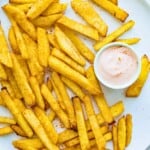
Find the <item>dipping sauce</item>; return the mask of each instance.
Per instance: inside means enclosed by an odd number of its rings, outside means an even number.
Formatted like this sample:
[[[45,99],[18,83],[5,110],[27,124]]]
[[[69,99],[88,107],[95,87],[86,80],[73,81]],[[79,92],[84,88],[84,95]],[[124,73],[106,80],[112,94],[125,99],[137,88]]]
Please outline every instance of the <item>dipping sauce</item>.
[[[138,66],[137,58],[135,54],[127,47],[121,46],[112,46],[114,47],[109,47],[103,51],[99,57],[99,65],[98,70],[99,68],[99,74],[104,81],[112,85],[123,85],[130,81],[135,74],[136,74]]]

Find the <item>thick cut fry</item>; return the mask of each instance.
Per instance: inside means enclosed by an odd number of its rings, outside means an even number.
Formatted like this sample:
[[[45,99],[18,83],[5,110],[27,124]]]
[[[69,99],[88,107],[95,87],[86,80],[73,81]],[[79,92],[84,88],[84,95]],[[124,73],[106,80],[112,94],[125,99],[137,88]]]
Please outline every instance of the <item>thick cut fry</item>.
[[[9,0],[10,4],[11,3],[23,4],[28,3],[33,3],[37,1],[38,0]]]
[[[128,22],[124,24],[120,27],[114,31],[106,37],[100,41],[98,42],[94,45],[94,48],[97,52],[99,50],[105,45],[113,41],[123,34],[124,33],[133,27],[135,23],[133,20],[132,20],[128,21]]]
[[[11,128],[10,126],[8,126],[0,128],[0,136],[2,136],[10,134],[14,132]]]
[[[144,85],[148,77],[150,68],[150,62],[147,55],[143,55],[141,59],[141,70],[140,74],[138,78],[135,82],[136,83],[134,83],[129,87],[128,88],[126,91],[126,96],[129,97],[135,97],[139,96]]]
[[[139,38],[135,38],[137,37],[133,38],[123,39],[118,39],[115,41],[120,42],[131,45],[138,43],[141,39]]]
[[[41,1],[36,1],[32,6],[27,13],[27,17],[30,19],[34,19],[39,16],[42,12],[48,8],[48,6],[55,0],[41,0],[43,1],[39,0]]]
[[[24,131],[28,137],[32,137],[33,135],[33,133],[31,129],[27,123],[23,116],[19,110],[19,109],[15,103],[4,89],[2,92],[1,90],[1,95],[4,100],[5,103],[7,107],[13,115],[17,123],[22,129]]]
[[[0,80],[7,80],[7,75],[5,71],[4,67],[0,62]]]
[[[97,30],[87,25],[82,24],[65,16],[62,17],[57,21],[58,23],[63,25],[67,27],[68,27],[68,28],[80,33],[81,34],[82,34],[90,38],[95,40],[99,40],[99,35]]]
[[[76,115],[77,126],[79,137],[81,148],[83,150],[85,150],[90,149],[90,145],[86,129],[85,120],[84,122],[84,117],[81,105],[80,100],[78,97],[74,97],[73,100],[74,107]]]
[[[116,125],[113,125],[112,129],[112,133],[113,143],[113,150],[118,150],[118,136],[117,129]]]
[[[81,99],[83,99],[85,95],[85,94],[81,88],[79,87],[81,86],[79,86],[75,83],[67,78],[63,76],[62,75],[61,79],[68,87],[69,88]]]
[[[16,56],[14,54],[10,55],[12,56],[13,64],[13,74],[17,83],[18,86],[27,105],[33,106],[35,103],[35,97],[29,84],[27,78],[22,69],[17,59],[16,60]]]
[[[9,50],[6,39],[5,40],[5,35],[2,27],[0,23],[0,62],[3,64],[8,67],[12,67],[12,62],[11,57],[9,51]]]
[[[16,124],[16,121],[13,119],[8,117],[4,117],[0,116],[0,123],[12,124]]]
[[[62,52],[62,51],[55,48],[54,47],[51,54],[56,57],[63,61],[67,64],[71,66],[69,67],[71,67],[80,73],[84,75],[85,71],[85,69],[73,60]]]
[[[132,127],[133,129],[132,115],[131,114],[127,114],[126,117],[126,145],[127,147],[130,143],[132,138]]]
[[[36,40],[36,30],[33,24],[28,20],[27,19],[25,14],[18,8],[12,5],[8,4],[6,5],[5,5],[2,7],[5,12],[9,14],[7,15],[9,15],[14,18],[14,19],[17,23],[23,30],[24,31],[31,37],[35,40]]]
[[[85,61],[84,59],[80,54],[73,43],[71,41],[64,33],[60,28],[56,26],[55,29],[55,33],[56,39],[61,49],[62,50],[68,55],[75,61],[81,65],[82,65],[84,66],[86,62]]]
[[[26,137],[27,136],[23,130],[17,125],[11,125],[11,127],[15,133],[19,136]]]
[[[88,1],[80,0],[72,0],[71,5],[72,7],[75,11],[77,13],[90,25],[97,29],[99,33],[103,36],[106,36],[108,27],[107,26],[103,19],[101,17],[95,10],[92,6]]]
[[[123,117],[119,119],[117,127],[118,135],[117,139],[118,137],[118,146],[119,150],[124,150],[125,149],[126,141],[126,125],[125,118],[123,115]]]
[[[67,8],[67,3],[53,3],[50,5],[49,6],[42,14],[44,16],[46,16],[58,13],[63,13]]]
[[[82,87],[88,91],[90,92],[88,93],[94,94],[98,94],[101,92],[96,88],[89,82],[87,78],[86,78],[82,75],[76,71],[74,70],[70,67],[60,60],[53,56],[50,56],[49,59],[49,64],[50,68],[54,69],[57,72],[63,75],[69,79],[73,81],[78,84],[78,85]]]
[[[54,150],[59,150],[57,146],[52,143],[52,142],[48,137],[46,133],[46,132],[43,127],[40,123],[40,122],[34,113],[31,109],[26,109],[23,113],[24,116],[30,125],[33,129],[36,134],[40,139],[45,146],[46,147],[51,150],[51,149]]]
[[[38,27],[49,28],[63,15],[61,14],[51,14],[53,15],[44,16],[40,16],[32,20],[32,23],[36,26]]]
[[[37,117],[41,123],[46,132],[48,136],[54,144],[56,144],[58,139],[58,135],[55,129],[52,124],[49,120],[48,116],[46,116],[45,112],[41,109],[39,107],[35,107],[34,110],[35,113]]]
[[[46,101],[47,101],[53,110],[54,112],[55,110],[55,112],[66,128],[70,128],[70,125],[69,120],[65,112],[61,109],[59,105],[52,95],[51,93],[45,84],[44,83],[41,87],[41,92]]]
[[[11,47],[13,52],[16,53],[20,53],[17,43],[17,42],[14,30],[13,26],[12,25],[9,29],[8,33],[8,37],[9,43]]]
[[[85,96],[84,99],[84,101],[86,112],[87,113],[88,117],[91,127],[92,130],[96,140],[96,144],[97,144],[99,150],[104,149],[105,149],[105,142],[106,142],[102,134],[102,132],[98,124],[98,123],[93,107],[89,96]]]
[[[47,67],[48,63],[48,58],[50,54],[50,49],[48,40],[46,30],[41,28],[37,28],[37,34],[38,48],[38,55],[39,61],[42,66]]]
[[[91,0],[101,7],[111,14],[116,18],[123,22],[125,21],[128,16],[128,13],[127,12],[116,5],[108,0]]]
[[[82,56],[86,58],[90,63],[93,63],[94,59],[94,57],[95,57],[93,52],[87,47],[77,35],[77,34],[70,30],[66,28],[63,28],[64,33],[69,37],[72,42],[76,47]]]

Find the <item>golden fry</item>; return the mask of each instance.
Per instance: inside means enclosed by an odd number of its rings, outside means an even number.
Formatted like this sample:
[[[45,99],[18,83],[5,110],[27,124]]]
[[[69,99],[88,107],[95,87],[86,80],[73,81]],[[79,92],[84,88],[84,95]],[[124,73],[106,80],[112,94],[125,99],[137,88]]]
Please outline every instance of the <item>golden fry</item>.
[[[0,62],[0,80],[7,80],[7,75],[5,71],[4,67]]]
[[[61,24],[67,27],[68,28],[80,33],[81,34],[82,34],[90,38],[95,40],[99,40],[99,35],[97,30],[87,25],[82,24],[65,16],[63,16],[57,21],[60,25]]]
[[[55,33],[56,39],[61,49],[64,52],[68,55],[75,61],[81,65],[84,66],[86,62],[85,61],[84,59],[80,54],[73,43],[71,41],[60,28],[56,26],[55,29]]]
[[[73,81],[78,84],[78,85],[82,87],[88,91],[90,92],[88,93],[94,94],[98,94],[101,92],[96,88],[89,82],[87,78],[86,78],[82,75],[76,71],[74,70],[70,67],[60,60],[53,56],[50,56],[49,59],[49,64],[50,68],[54,69],[57,72],[63,75],[69,79]]]
[[[17,98],[13,99],[14,102],[17,107],[21,113],[26,109],[26,108],[22,100],[20,99],[15,99]]]
[[[51,122],[55,119],[56,115],[56,114],[52,109],[48,115],[49,121]]]
[[[36,78],[40,86],[44,81],[45,73],[44,72],[40,72],[40,73],[36,75]]]
[[[77,13],[90,25],[97,29],[99,33],[103,36],[106,36],[108,28],[108,27],[104,21],[99,14],[98,14],[90,3],[91,2],[80,0],[72,0],[71,3],[72,8],[74,9],[76,13]]]
[[[36,1],[28,11],[27,13],[27,17],[32,20],[33,19],[37,18],[43,11],[47,9],[47,7],[55,0],[44,0],[40,1]]]
[[[43,127],[40,123],[40,122],[36,116],[35,116],[34,112],[30,109],[25,109],[25,111],[23,113],[24,116],[32,128],[36,134],[40,139],[45,146],[46,147],[49,149],[55,150],[59,150],[57,146],[52,143],[52,142],[48,137],[46,133],[46,132]]]
[[[118,39],[115,41],[120,42],[131,45],[138,43],[141,39],[139,38],[135,38],[137,37],[133,38],[123,39]]]
[[[10,4],[11,3],[23,4],[28,3],[33,3],[37,1],[38,0],[9,0]]]
[[[27,13],[30,8],[33,4],[34,3],[26,3],[22,4],[16,4],[15,6],[25,13]]]
[[[127,88],[126,92],[126,96],[129,97],[135,97],[139,96],[144,85],[148,77],[150,68],[150,64],[149,59],[147,55],[143,55],[141,59],[141,70],[140,74],[138,78],[131,86]]]
[[[133,27],[135,23],[133,20],[132,20],[128,21],[128,22],[124,24],[120,27],[114,31],[106,37],[100,41],[98,41],[94,46],[94,48],[97,52],[99,50],[105,45],[113,41],[123,34],[124,33]]]
[[[8,126],[0,128],[0,136],[2,136],[10,134],[14,132],[11,128],[10,126]]]
[[[129,14],[127,12],[116,5],[108,0],[91,0],[101,7],[111,14],[116,18],[123,22],[125,21]]]
[[[26,137],[26,135],[24,131],[17,125],[11,125],[12,130],[19,136]]]
[[[108,0],[117,5],[118,4],[118,0]]]
[[[0,123],[12,124],[16,124],[16,121],[13,119],[8,117],[4,117],[0,116]]]
[[[118,150],[118,134],[116,125],[113,125],[112,129],[113,143],[113,150]]]

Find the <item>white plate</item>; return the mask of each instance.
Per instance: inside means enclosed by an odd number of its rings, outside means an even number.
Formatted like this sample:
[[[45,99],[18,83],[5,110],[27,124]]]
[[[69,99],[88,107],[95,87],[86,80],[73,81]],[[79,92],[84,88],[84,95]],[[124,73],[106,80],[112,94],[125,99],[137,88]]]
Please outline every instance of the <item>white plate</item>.
[[[105,88],[104,89],[105,94],[108,101],[110,105],[111,105],[118,101],[119,100],[123,100],[125,105],[125,113],[131,113],[133,116],[133,122],[134,124],[132,141],[127,150],[145,150],[148,146],[150,143],[150,92],[149,88],[150,82],[150,78],[149,78],[144,87],[142,91],[140,96],[137,98],[125,98],[124,95],[123,91],[116,91]],[[119,0],[119,5],[123,8],[128,11],[130,15],[129,14],[128,20],[131,19],[135,20],[136,24],[133,29],[124,35],[123,37],[140,37],[141,39],[140,43],[134,46],[137,50],[140,56],[146,53],[149,57],[150,55],[150,33],[149,29],[150,25],[150,11],[149,7],[144,1],[140,0]],[[119,21],[118,21],[106,13],[101,9],[99,9],[96,5],[95,7],[101,14],[109,26],[109,33],[120,25]],[[13,146],[11,144],[12,140],[16,139],[18,137],[13,134],[13,135],[6,136],[4,137],[0,137],[0,150],[14,150]],[[8,30],[9,24],[7,19],[2,10],[0,8],[0,19],[3,27],[4,27],[6,35]],[[69,7],[66,13],[66,15],[83,22],[71,9],[70,7]],[[0,116],[5,115],[9,115],[8,111],[4,108],[0,108]],[[0,6],[1,6],[7,2],[7,0],[0,0]],[[108,148],[112,149],[112,145],[108,143]],[[70,2],[70,0],[63,0],[63,2]],[[91,47],[89,43],[87,44]]]

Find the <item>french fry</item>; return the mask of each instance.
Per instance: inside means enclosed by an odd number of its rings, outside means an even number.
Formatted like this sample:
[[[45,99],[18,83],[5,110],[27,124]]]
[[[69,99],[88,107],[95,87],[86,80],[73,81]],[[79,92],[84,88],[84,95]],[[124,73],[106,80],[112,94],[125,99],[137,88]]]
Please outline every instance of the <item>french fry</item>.
[[[17,23],[22,29],[24,31],[31,37],[35,40],[36,40],[36,30],[33,24],[28,20],[27,19],[25,14],[18,8],[17,8],[14,6],[10,4],[7,4],[2,7],[5,12],[9,14],[13,19],[14,17],[14,19]]]
[[[118,150],[118,136],[117,127],[118,126],[114,125],[112,127],[112,131],[113,145],[113,150]]]
[[[143,55],[141,59],[141,70],[140,74],[138,78],[131,86],[127,88],[126,92],[126,96],[129,97],[135,97],[139,96],[144,85],[148,77],[150,68],[150,62],[147,55]]]
[[[51,91],[53,87],[52,86],[51,79],[49,78],[46,84],[47,84],[47,86],[49,89]]]
[[[25,111],[23,113],[24,116],[32,128],[36,134],[40,139],[45,146],[46,147],[49,149],[55,150],[59,150],[57,146],[52,143],[52,142],[48,137],[46,133],[46,132],[38,119],[34,113],[31,109],[25,109]]]
[[[118,137],[117,136],[118,142],[118,146],[119,150],[124,150],[125,149],[126,141],[126,125],[125,118],[123,115],[123,117],[119,119],[117,127]]]
[[[16,56],[14,54],[10,55],[12,56],[13,65],[13,69],[11,70],[13,70],[13,74],[17,83],[18,86],[21,92],[22,96],[23,96],[25,101],[27,105],[33,106],[35,103],[35,97],[28,82],[27,78],[22,69],[17,59],[16,60]]]
[[[44,0],[40,1],[36,1],[28,11],[27,13],[27,17],[32,20],[33,19],[37,18],[43,11],[47,9],[47,7],[55,0]]]
[[[131,114],[127,114],[126,117],[126,145],[127,147],[130,143],[132,138],[132,127],[133,129],[132,115]]]
[[[9,110],[13,115],[17,123],[22,129],[26,134],[28,137],[32,137],[33,135],[33,133],[30,127],[27,123],[23,116],[19,110],[17,106],[16,104],[15,106],[15,103],[11,98],[6,91],[7,90],[2,90],[1,93],[2,98],[3,98],[6,105]]]
[[[8,67],[12,67],[12,62],[11,57],[9,51],[9,50],[5,36],[3,29],[1,25],[1,22],[0,24],[0,42],[1,40],[0,49],[0,62],[6,66]]]
[[[49,120],[49,119],[46,115],[44,111],[38,107],[36,107],[35,106],[34,111],[37,117],[41,123],[46,132],[48,136],[54,144],[56,144],[58,139],[58,135],[55,129],[52,124]]]
[[[11,125],[12,130],[18,135],[24,137],[26,137],[26,135],[24,131],[17,125]]]
[[[1,93],[0,95],[0,106],[5,106],[5,103],[1,96]]]
[[[37,34],[38,48],[38,55],[39,61],[42,66],[47,67],[48,63],[48,58],[50,54],[50,49],[48,40],[46,30],[42,28],[37,28]]]
[[[83,43],[81,39],[80,40],[78,36],[77,38],[77,34],[70,30],[66,28],[63,28],[64,33],[69,37],[72,42],[76,47],[82,56],[86,58],[90,63],[93,63],[94,59],[94,53]]]
[[[13,52],[16,53],[20,53],[17,43],[16,36],[15,35],[13,26],[12,25],[9,29],[8,34],[8,40]]]
[[[84,75],[85,71],[85,69],[73,60],[62,52],[62,51],[55,48],[53,48],[52,51],[51,55],[52,55],[58,58],[63,61],[67,64],[71,66],[69,67],[71,67],[80,73]]]
[[[62,25],[66,26],[66,27],[75,31],[88,37],[95,40],[99,40],[99,35],[97,30],[87,25],[82,24],[65,16],[62,16],[57,22]]]
[[[27,13],[29,9],[33,4],[34,3],[26,3],[22,4],[16,4],[15,6],[25,13]]]
[[[10,4],[11,3],[23,4],[28,3],[33,3],[37,1],[38,0],[9,0]]]
[[[0,62],[0,80],[7,80],[7,75],[5,71],[4,67]]]
[[[0,116],[0,123],[11,124],[16,124],[16,121],[14,119],[7,117]]]
[[[102,134],[102,132],[98,124],[98,123],[93,107],[89,96],[85,96],[83,102],[84,100],[84,103],[87,115],[88,115],[88,117],[91,127],[92,130],[96,140],[96,144],[97,144],[99,150],[104,149],[105,147],[105,142],[106,142]]]
[[[40,86],[44,81],[45,73],[44,72],[40,72],[40,73],[36,75],[36,78]]]
[[[118,4],[118,0],[108,0],[117,5]]]
[[[82,87],[88,91],[89,91],[89,93],[94,94],[98,94],[101,92],[96,88],[89,82],[87,78],[86,78],[82,75],[76,71],[74,70],[63,62],[55,57],[54,56],[50,56],[49,59],[49,64],[50,68],[54,69],[57,72],[78,84],[78,85]]]
[[[77,126],[79,137],[81,148],[82,150],[89,149],[90,149],[90,145],[86,129],[86,125],[85,124],[83,112],[81,106],[80,99],[78,97],[74,97],[73,100],[74,107],[76,115],[77,125]]]
[[[0,136],[2,136],[10,134],[14,132],[11,128],[10,126],[8,126],[0,128]]]
[[[48,28],[52,26],[62,15],[61,13],[57,14],[54,14],[46,16],[40,16],[36,18],[31,21],[35,26],[44,28]]]
[[[48,103],[51,107],[54,112],[55,110],[55,112],[66,128],[70,128],[70,125],[69,120],[66,114],[60,107],[56,100],[54,98],[49,90],[45,84],[42,84],[41,88],[41,92],[43,96]]]
[[[49,121],[51,122],[55,119],[56,115],[56,114],[52,109],[48,115]]]
[[[29,146],[27,145],[25,149],[21,149],[24,150],[38,150],[38,149],[31,146]]]
[[[97,52],[99,50],[105,45],[113,41],[123,34],[124,33],[133,27],[135,23],[133,20],[131,20],[127,22],[111,33],[106,37],[100,41],[98,41],[94,46],[94,48]]]
[[[118,39],[115,41],[120,42],[131,45],[138,43],[141,39],[139,38],[135,38],[137,37],[133,38],[123,39]]]
[[[12,100],[14,101],[14,102],[17,107],[21,113],[26,109],[26,107],[21,99],[18,99],[16,98]]]
[[[97,29],[99,33],[103,36],[106,36],[108,28],[108,27],[100,15],[99,15],[88,1],[78,0],[72,0],[71,3],[71,5],[75,12],[79,14],[87,23]]]
[[[53,3],[50,5],[48,7],[41,15],[46,16],[54,14],[62,13],[66,10],[67,6],[67,3],[59,3],[55,2],[57,3]]]
[[[82,65],[84,66],[86,62],[85,61],[84,59],[80,54],[73,43],[71,41],[60,28],[56,26],[55,29],[55,33],[56,39],[62,51],[66,53],[68,55],[75,61],[81,65]]]
[[[85,95],[85,94],[81,88],[79,87],[81,86],[79,86],[75,83],[67,78],[63,76],[61,76],[61,80],[65,83],[67,87],[71,89],[80,99],[83,99]]]
[[[122,22],[124,22],[128,16],[129,14],[127,12],[116,5],[108,0],[91,0],[101,7],[111,14],[116,18],[120,20]]]

